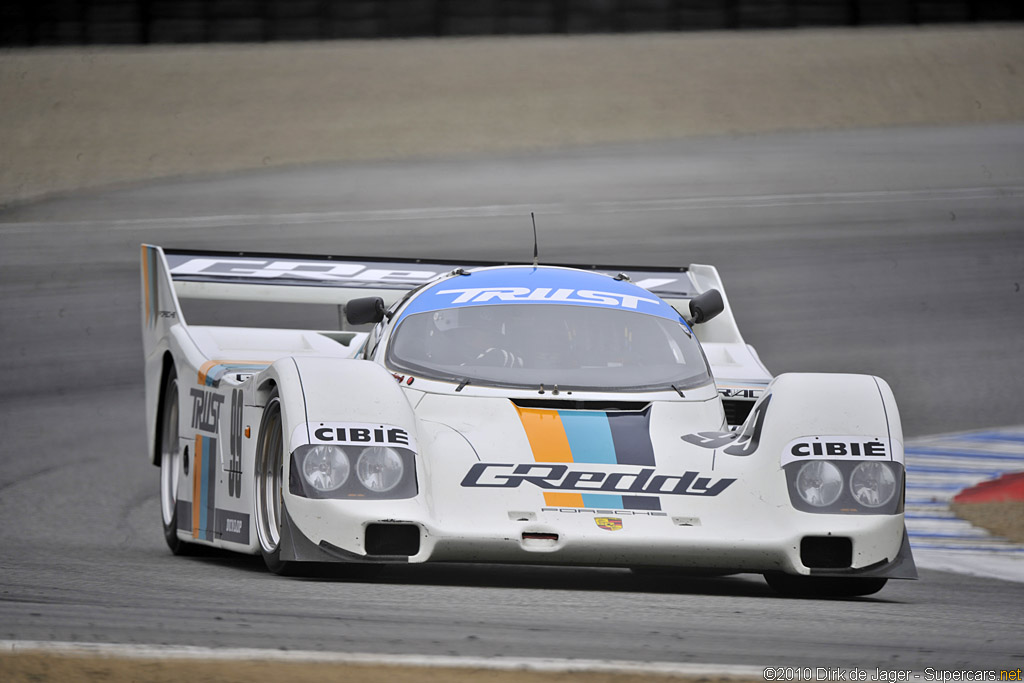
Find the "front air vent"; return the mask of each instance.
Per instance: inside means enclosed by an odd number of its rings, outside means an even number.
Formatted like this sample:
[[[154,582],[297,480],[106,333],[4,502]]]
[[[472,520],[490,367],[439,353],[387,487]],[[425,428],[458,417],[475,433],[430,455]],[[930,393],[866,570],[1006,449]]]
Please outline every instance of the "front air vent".
[[[801,562],[810,569],[840,569],[849,568],[852,563],[852,542],[849,537],[804,537],[801,542],[800,550]]]
[[[568,399],[544,399],[516,398],[511,400],[517,407],[556,410],[581,410],[641,412],[649,406],[649,402],[629,401],[572,400]]]
[[[412,556],[419,553],[420,543],[420,528],[412,524],[369,524],[366,530],[365,548],[367,555],[382,556]]]
[[[755,403],[753,400],[739,399],[723,399],[723,405],[728,426],[737,426],[741,425],[745,422]]]

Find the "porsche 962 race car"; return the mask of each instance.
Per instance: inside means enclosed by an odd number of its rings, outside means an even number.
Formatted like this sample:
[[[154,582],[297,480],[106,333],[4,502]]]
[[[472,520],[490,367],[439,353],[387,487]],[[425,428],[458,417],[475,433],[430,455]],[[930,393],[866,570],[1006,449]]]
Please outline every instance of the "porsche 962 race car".
[[[271,571],[287,575],[310,563],[490,562],[654,568],[687,574],[757,572],[783,594],[873,594],[890,578],[916,578],[903,518],[904,483],[903,442],[897,407],[889,386],[878,377],[843,374],[769,374],[738,330],[717,272],[710,265],[660,269],[514,265],[178,251],[142,246],[142,272],[147,434],[151,461],[160,468],[160,498],[165,540],[176,554],[203,544],[262,556]],[[179,304],[184,299],[322,304],[345,311],[340,330],[304,330],[188,325]]]

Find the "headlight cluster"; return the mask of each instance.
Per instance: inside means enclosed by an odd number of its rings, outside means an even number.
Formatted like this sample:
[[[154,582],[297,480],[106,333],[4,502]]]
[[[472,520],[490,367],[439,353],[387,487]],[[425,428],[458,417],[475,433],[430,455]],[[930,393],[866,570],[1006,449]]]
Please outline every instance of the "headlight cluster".
[[[332,445],[306,445],[298,448],[292,453],[289,490],[292,494],[315,499],[333,498],[396,499],[413,497],[417,493],[413,452],[407,449],[379,446],[360,447]]]
[[[808,512],[862,514],[893,514],[903,511],[903,467],[897,462],[866,462],[814,460],[806,462],[791,463],[785,466],[791,501],[797,509]]]

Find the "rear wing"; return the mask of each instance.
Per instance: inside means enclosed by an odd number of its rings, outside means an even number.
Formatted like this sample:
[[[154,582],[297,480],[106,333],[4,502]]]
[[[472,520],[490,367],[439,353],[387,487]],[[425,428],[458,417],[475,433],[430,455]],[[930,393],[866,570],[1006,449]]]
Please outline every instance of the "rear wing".
[[[156,246],[143,245],[144,287],[149,280],[147,292],[154,289],[152,281],[163,281],[170,289],[159,306],[149,307],[150,298],[147,293],[146,305],[150,322],[153,315],[181,315],[177,299],[203,299],[344,305],[355,297],[380,296],[388,306],[413,289],[453,270],[512,264],[505,262],[358,257],[164,249]],[[667,267],[560,264],[545,264],[593,270],[615,276],[620,274],[670,303],[689,321],[689,299],[714,287],[721,291],[726,304],[725,311],[713,320],[700,326],[696,332],[703,342],[743,343],[717,271],[713,266]],[[156,292],[151,298],[154,302],[162,296]]]

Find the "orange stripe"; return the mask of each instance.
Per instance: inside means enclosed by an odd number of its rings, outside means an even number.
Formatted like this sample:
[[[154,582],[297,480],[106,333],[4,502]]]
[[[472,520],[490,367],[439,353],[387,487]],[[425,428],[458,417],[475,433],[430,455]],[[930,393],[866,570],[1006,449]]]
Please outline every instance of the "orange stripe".
[[[557,411],[538,409],[522,408],[516,407],[528,438],[536,462],[573,462],[572,454],[561,419]]]
[[[205,386],[208,373],[214,368],[219,365],[270,365],[271,361],[237,360],[227,360],[220,359],[216,360],[210,360],[203,363],[198,370],[198,383]]]
[[[151,314],[150,293],[151,283],[149,277],[147,250],[145,246],[142,246],[142,263],[144,283],[146,313],[147,323],[151,323]]]
[[[545,505],[551,507],[565,507],[584,508],[582,493],[562,492],[544,492]]]
[[[198,538],[199,534],[200,507],[201,499],[202,458],[202,445],[203,436],[196,434],[195,449],[192,466],[193,478],[192,524],[192,538]]]

